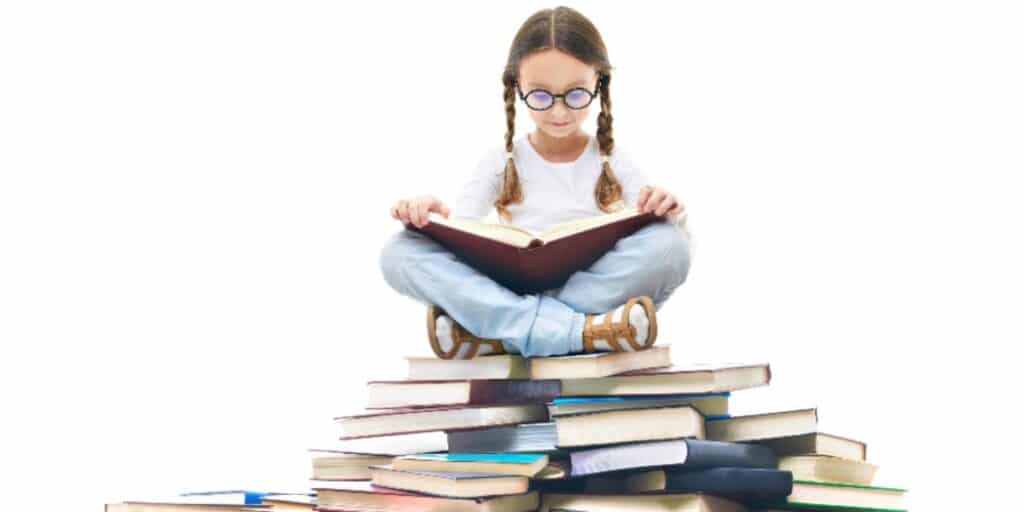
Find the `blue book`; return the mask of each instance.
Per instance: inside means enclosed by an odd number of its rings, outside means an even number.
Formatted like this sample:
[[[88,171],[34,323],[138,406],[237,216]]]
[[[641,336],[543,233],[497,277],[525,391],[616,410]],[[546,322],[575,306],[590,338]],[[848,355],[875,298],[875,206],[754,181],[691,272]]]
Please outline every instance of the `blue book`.
[[[219,490],[215,491],[208,491],[188,492],[182,493],[178,496],[196,499],[200,499],[205,503],[221,503],[247,505],[260,505],[263,499],[269,497],[286,495],[307,494],[310,493],[296,493],[244,490]]]

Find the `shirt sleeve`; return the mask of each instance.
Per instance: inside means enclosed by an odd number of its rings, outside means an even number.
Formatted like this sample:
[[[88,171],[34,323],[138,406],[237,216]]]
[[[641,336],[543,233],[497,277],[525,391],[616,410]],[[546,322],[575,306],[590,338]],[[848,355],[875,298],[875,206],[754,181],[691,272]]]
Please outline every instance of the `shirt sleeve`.
[[[637,165],[631,154],[620,146],[616,144],[611,161],[612,169],[620,183],[623,191],[623,199],[626,207],[635,207],[641,188],[646,185],[655,185],[641,167]],[[695,253],[696,241],[692,233],[688,212],[685,210],[681,213],[671,214],[666,218],[683,232],[690,242],[689,249],[691,261]]]
[[[499,154],[496,158],[496,151],[488,151],[478,162],[476,167],[468,176],[457,197],[452,210],[452,217],[480,220],[488,216],[493,208],[493,204],[497,197],[504,168]]]

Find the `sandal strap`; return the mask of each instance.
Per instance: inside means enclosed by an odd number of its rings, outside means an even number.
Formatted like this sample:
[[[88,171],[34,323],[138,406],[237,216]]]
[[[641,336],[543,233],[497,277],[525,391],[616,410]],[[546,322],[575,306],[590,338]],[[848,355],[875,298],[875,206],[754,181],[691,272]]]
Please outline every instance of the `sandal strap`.
[[[492,346],[491,354],[505,354],[504,346],[500,340],[478,338],[453,319],[451,334],[453,343],[451,348],[447,351],[442,351],[436,335],[436,317],[447,313],[438,306],[430,305],[428,309],[428,337],[432,348],[441,359],[452,359],[457,356],[463,344],[469,344],[470,348],[462,357],[466,359],[475,357],[479,351],[482,343]]]
[[[606,341],[611,348],[616,351],[624,351],[618,339],[623,336],[629,341],[635,333],[635,328],[627,323],[614,322],[613,316],[614,310],[604,314],[604,319],[602,323],[598,324],[593,324],[593,318],[599,315],[586,315],[583,336],[583,346],[585,352],[595,352],[594,341],[600,339]]]
[[[605,313],[603,324],[594,324],[592,319],[598,315],[586,315],[585,320],[583,338],[583,347],[585,352],[594,352],[594,340],[604,339],[612,349],[618,351],[624,351],[618,339],[623,338],[635,352],[650,347],[655,343],[657,335],[657,321],[654,315],[655,308],[651,300],[645,296],[638,296],[628,300],[622,307],[622,319],[616,322],[613,317],[614,310]],[[643,344],[636,341],[636,328],[629,323],[630,311],[635,306],[642,307],[649,321],[647,338]]]
[[[475,357],[479,351],[482,344],[490,345],[492,348],[491,354],[499,354],[504,353],[504,348],[500,340],[486,339],[475,336],[458,323],[453,321],[453,327],[452,331],[453,341],[453,347],[452,351],[453,357],[461,347],[461,344],[466,343],[470,345],[470,350],[463,356],[466,360]]]

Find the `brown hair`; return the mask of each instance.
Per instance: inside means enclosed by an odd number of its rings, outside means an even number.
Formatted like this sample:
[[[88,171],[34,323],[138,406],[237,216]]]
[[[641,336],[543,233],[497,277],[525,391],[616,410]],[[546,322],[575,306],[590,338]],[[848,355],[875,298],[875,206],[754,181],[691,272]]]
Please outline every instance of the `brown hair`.
[[[546,9],[536,12],[525,21],[514,38],[502,78],[507,125],[505,140],[506,152],[513,152],[516,87],[521,60],[532,52],[553,48],[563,51],[597,69],[601,110],[598,116],[598,129],[596,135],[601,155],[610,155],[614,147],[610,94],[611,66],[608,60],[606,48],[600,35],[595,26],[579,12],[569,7],[561,6],[552,9]],[[594,188],[595,201],[603,212],[614,212],[613,205],[622,198],[622,189],[608,162],[602,162],[602,172]],[[514,161],[506,157],[502,189],[494,204],[500,216],[508,220],[510,215],[505,207],[509,204],[522,202],[522,191]]]

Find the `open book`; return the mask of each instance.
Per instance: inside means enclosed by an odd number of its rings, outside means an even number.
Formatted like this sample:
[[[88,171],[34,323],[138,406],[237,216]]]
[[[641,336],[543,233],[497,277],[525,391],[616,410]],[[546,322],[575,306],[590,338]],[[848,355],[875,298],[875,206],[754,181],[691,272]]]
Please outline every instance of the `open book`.
[[[641,214],[634,206],[612,213],[599,215],[556,224],[537,234],[515,226],[458,218],[446,218],[434,212],[430,213],[428,224],[421,228],[408,223],[405,228],[428,235],[464,261],[516,293],[537,293],[562,286],[574,272],[588,267],[613,247],[619,239],[630,235],[650,222],[663,219],[650,212]]]

